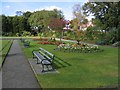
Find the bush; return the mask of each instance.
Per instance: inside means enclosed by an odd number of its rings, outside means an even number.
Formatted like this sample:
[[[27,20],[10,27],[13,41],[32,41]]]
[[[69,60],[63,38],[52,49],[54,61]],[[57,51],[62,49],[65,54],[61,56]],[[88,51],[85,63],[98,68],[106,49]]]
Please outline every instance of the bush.
[[[114,27],[110,29],[106,34],[105,38],[108,42],[109,40],[109,44],[112,44],[116,42],[117,40],[118,42],[118,29]]]
[[[103,41],[97,41],[96,44],[99,45],[105,45],[105,42]]]
[[[106,40],[102,40],[104,41],[97,41],[96,44],[99,45],[109,45],[110,43],[110,41]]]

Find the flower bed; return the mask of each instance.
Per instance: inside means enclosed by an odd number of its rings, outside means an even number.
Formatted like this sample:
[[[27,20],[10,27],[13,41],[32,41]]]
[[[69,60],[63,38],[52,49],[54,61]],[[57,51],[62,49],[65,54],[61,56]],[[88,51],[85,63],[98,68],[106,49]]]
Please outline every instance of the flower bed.
[[[42,42],[38,42],[38,44],[52,44],[50,42],[46,41],[40,41]]]
[[[85,52],[83,53],[95,52],[102,51],[98,46],[98,45],[84,44],[79,44],[81,45],[76,44],[72,44],[66,43],[68,44],[62,44],[58,45],[58,49],[61,51],[65,51],[63,52],[67,51],[72,52]]]

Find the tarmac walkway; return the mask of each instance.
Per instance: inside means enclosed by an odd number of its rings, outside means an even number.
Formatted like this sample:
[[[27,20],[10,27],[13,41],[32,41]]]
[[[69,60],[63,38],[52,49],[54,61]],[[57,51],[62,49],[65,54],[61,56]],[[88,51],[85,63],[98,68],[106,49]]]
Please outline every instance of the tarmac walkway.
[[[27,59],[24,55],[19,44],[18,40],[14,40],[10,50],[8,54],[8,56],[7,56],[2,69],[2,88],[36,88],[37,90],[41,88],[40,87],[34,74]]]

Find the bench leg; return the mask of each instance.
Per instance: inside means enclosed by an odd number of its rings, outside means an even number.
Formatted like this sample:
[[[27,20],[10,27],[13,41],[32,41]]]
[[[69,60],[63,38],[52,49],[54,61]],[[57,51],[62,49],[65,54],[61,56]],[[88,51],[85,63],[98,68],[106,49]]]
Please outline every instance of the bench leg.
[[[44,65],[42,63],[42,72],[44,72]]]
[[[49,68],[47,64],[46,66],[49,71]]]
[[[37,64],[39,64],[38,59],[37,57]]]
[[[53,62],[51,65],[52,67],[53,72],[55,69]]]
[[[47,68],[47,71],[54,71],[55,69],[54,69],[54,66],[52,64],[51,65],[46,65]],[[49,67],[49,66],[51,66]],[[51,67],[51,68],[50,68]]]
[[[33,60],[35,57],[33,53],[33,55]]]

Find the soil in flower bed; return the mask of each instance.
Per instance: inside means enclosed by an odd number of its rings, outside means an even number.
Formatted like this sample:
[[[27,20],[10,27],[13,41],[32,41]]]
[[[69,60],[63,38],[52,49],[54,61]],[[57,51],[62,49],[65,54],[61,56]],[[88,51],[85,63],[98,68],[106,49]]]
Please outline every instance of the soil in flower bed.
[[[58,46],[60,44],[66,44],[64,42],[60,42],[56,41],[56,42],[45,41],[41,41],[36,44],[44,44],[57,45]]]
[[[35,38],[32,40],[37,41],[48,41],[48,38]]]

